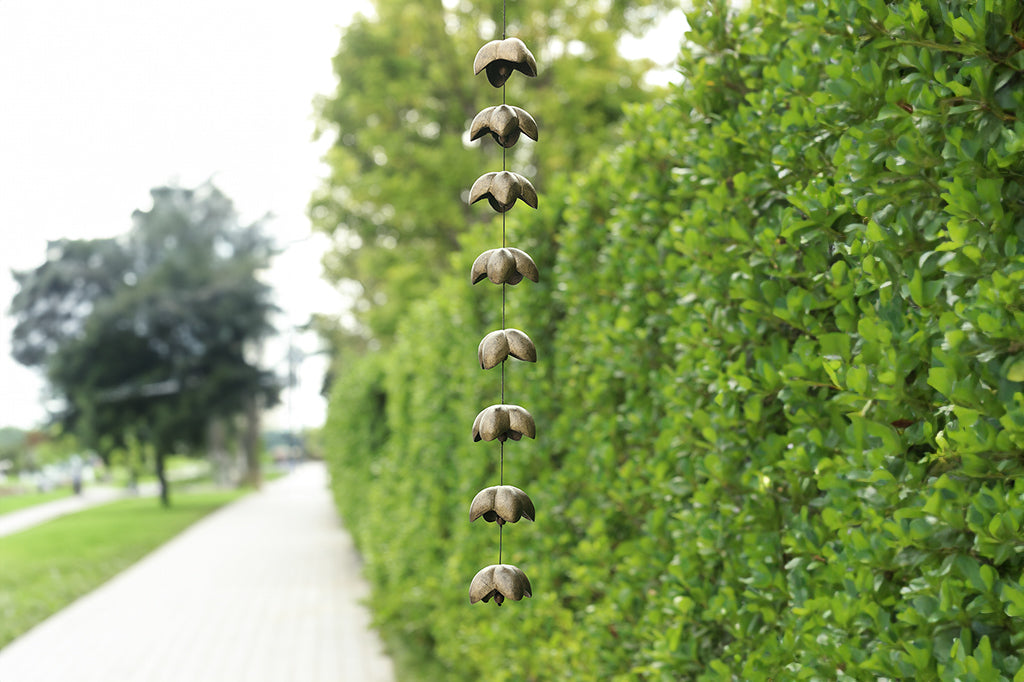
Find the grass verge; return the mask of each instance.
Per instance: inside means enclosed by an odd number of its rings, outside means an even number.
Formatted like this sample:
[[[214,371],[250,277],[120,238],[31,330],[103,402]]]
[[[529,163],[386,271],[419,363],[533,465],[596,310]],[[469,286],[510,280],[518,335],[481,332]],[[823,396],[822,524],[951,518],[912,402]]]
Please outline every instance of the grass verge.
[[[174,495],[171,508],[164,510],[154,498],[133,498],[78,512],[0,539],[0,648],[36,624],[115,575],[204,516],[245,493],[233,490]]]
[[[72,496],[72,491],[68,488],[63,488],[46,492],[36,492],[22,493],[11,495],[0,495],[0,514],[6,513],[51,501]]]

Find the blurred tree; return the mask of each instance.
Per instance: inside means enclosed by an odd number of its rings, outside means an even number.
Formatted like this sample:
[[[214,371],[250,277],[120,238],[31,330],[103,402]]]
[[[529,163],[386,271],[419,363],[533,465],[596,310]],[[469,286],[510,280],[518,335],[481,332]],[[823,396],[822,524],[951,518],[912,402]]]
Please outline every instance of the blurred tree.
[[[1,427],[0,432],[0,480],[6,474],[18,473],[26,463],[26,432],[16,427]]]
[[[19,289],[12,302],[12,312],[20,319],[30,323],[16,325],[12,335],[12,356],[26,366],[45,366],[64,343],[81,335],[85,321],[92,312],[97,301],[113,296],[124,284],[130,268],[130,254],[118,240],[108,238],[89,240],[56,240],[48,243],[45,263],[34,270],[13,273]]]
[[[334,237],[336,248],[324,260],[327,280],[347,284],[358,293],[354,326],[321,319],[316,326],[336,344],[361,352],[368,341],[387,344],[408,304],[429,292],[438,274],[449,267],[449,255],[463,247],[469,228],[495,216],[480,206],[467,207],[464,199],[475,178],[486,172],[501,169],[503,151],[490,141],[469,143],[467,131],[477,111],[502,102],[502,93],[489,86],[483,75],[473,77],[474,54],[485,42],[502,37],[500,5],[463,0],[410,3],[405,0],[375,0],[373,17],[357,17],[345,31],[333,65],[339,81],[336,91],[318,103],[320,133],[334,135],[334,144],[326,156],[332,172],[311,201],[310,213],[316,227]],[[547,0],[519,0],[508,12],[507,36],[523,37],[540,64],[535,80],[516,76],[508,81],[508,103],[527,109],[540,124],[540,145],[525,140],[507,152],[509,169],[527,175],[542,194],[546,180],[579,168],[616,138],[615,125],[626,103],[650,100],[652,94],[642,80],[651,63],[626,60],[618,52],[619,39],[642,31],[677,3],[666,0],[642,3],[625,0],[558,2]],[[553,235],[531,235],[538,240],[553,240]]]
[[[81,452],[82,446],[74,434],[66,431],[58,424],[54,424],[40,431],[31,448],[31,457],[34,467],[40,467],[53,464],[64,463],[71,455]]]
[[[153,209],[134,212],[132,232],[120,238],[101,240],[65,240],[51,243],[46,262],[35,270],[15,273],[19,289],[11,307],[17,321],[13,335],[14,357],[24,364],[43,367],[54,393],[66,403],[59,419],[91,445],[122,444],[133,433],[155,446],[155,466],[164,505],[170,502],[163,457],[176,449],[194,450],[204,442],[210,421],[246,414],[255,419],[254,404],[276,402],[278,387],[274,376],[256,365],[259,343],[273,331],[269,318],[274,308],[269,299],[270,288],[256,276],[268,263],[273,250],[259,223],[241,226],[230,200],[209,183],[194,190],[169,187],[153,189]],[[258,458],[253,451],[247,457],[258,481]]]

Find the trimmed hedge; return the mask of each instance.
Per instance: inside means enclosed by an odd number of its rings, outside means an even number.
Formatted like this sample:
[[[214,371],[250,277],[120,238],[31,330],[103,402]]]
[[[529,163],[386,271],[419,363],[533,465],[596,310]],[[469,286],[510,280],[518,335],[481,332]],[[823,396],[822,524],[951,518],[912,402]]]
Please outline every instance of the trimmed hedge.
[[[496,560],[493,527],[467,523],[469,500],[497,477],[489,444],[470,443],[469,428],[476,411],[496,400],[497,378],[474,365],[475,343],[496,326],[498,288],[448,278],[405,319],[397,345],[348,368],[333,394],[328,429],[338,504],[366,557],[376,615],[386,635],[436,662],[450,679],[543,680],[811,679],[1024,680],[1024,348],[1024,55],[1024,7],[1016,0],[940,1],[831,0],[800,5],[774,0],[735,16],[715,2],[695,10],[681,64],[685,79],[664,103],[630,112],[626,145],[545,198],[538,214],[516,213],[511,242],[539,258],[544,281],[509,288],[509,325],[524,329],[537,341],[540,363],[509,366],[508,400],[528,407],[538,420],[538,440],[506,446],[506,481],[527,490],[537,505],[538,523],[505,527],[505,561],[520,565],[534,583],[534,598],[502,607],[469,606],[466,590],[477,569]],[[461,276],[495,235],[469,235],[457,269]]]

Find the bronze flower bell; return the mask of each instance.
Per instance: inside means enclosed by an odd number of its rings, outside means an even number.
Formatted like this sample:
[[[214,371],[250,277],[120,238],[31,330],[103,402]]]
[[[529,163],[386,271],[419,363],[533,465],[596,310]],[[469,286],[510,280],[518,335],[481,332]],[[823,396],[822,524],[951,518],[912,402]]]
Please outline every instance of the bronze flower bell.
[[[495,284],[517,284],[525,277],[534,282],[539,282],[539,271],[533,259],[522,250],[510,247],[486,250],[476,258],[473,264],[471,272],[471,281],[473,285],[486,278]]]
[[[470,137],[471,141],[490,134],[497,143],[503,147],[510,148],[515,145],[522,133],[534,140],[538,139],[539,132],[536,122],[530,114],[521,108],[503,104],[486,108],[477,114],[470,127]]]
[[[532,588],[528,579],[524,572],[515,566],[507,564],[498,564],[488,566],[480,570],[473,579],[469,590],[470,602],[487,601],[493,597],[496,604],[500,606],[505,599],[517,601],[525,597],[532,597]]]
[[[472,204],[486,198],[495,211],[503,213],[511,209],[518,198],[536,210],[538,203],[538,197],[535,189],[530,181],[520,174],[508,171],[499,171],[484,174],[475,181],[470,191],[469,203]]]
[[[511,485],[501,485],[486,488],[478,493],[471,503],[470,516],[471,523],[482,516],[486,522],[496,522],[500,525],[518,522],[522,517],[531,521],[535,521],[535,508],[529,497],[523,490]]]
[[[485,69],[488,80],[493,87],[498,88],[502,86],[514,71],[519,71],[528,77],[537,77],[537,65],[534,57],[523,41],[517,38],[508,38],[503,40],[494,40],[487,43],[479,50],[474,60],[474,75],[478,74]]]
[[[506,404],[497,404],[486,408],[478,414],[473,423],[472,433],[474,442],[498,440],[504,442],[510,438],[515,441],[521,440],[524,435],[532,439],[536,439],[536,429],[534,419],[526,409],[518,405]]]
[[[492,332],[485,336],[481,341],[478,347],[478,359],[482,369],[491,369],[499,365],[509,356],[527,362],[537,362],[537,355],[535,345],[527,334],[518,329],[510,328]]]

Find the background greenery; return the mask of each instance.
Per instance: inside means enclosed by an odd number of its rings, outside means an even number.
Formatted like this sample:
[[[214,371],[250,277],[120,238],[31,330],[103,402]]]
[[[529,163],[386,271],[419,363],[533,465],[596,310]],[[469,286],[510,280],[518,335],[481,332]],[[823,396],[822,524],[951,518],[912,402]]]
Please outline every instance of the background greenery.
[[[44,492],[35,492],[0,495],[0,514],[6,513],[48,502],[63,498],[69,497],[75,493],[69,489],[66,488]]]
[[[474,54],[486,41],[501,37],[500,15],[476,2],[411,3],[406,0],[374,0],[371,16],[357,16],[346,30],[333,63],[339,86],[318,103],[319,130],[335,140],[326,157],[331,173],[311,201],[310,215],[316,228],[330,235],[338,247],[324,259],[326,277],[358,299],[351,318],[320,320],[320,327],[337,350],[338,365],[344,365],[350,354],[389,344],[408,305],[434,293],[437,275],[449,271],[451,253],[478,246],[465,242],[494,216],[484,207],[465,204],[475,178],[502,168],[502,152],[492,141],[468,143],[469,124],[478,111],[502,102],[502,94],[473,73]],[[508,167],[528,176],[541,194],[558,178],[589,163],[597,149],[622,138],[614,124],[622,118],[622,104],[652,98],[642,79],[651,64],[624,59],[616,50],[619,38],[645,30],[675,3],[670,0],[648,2],[579,0],[571,5],[547,0],[517,0],[508,10],[508,35],[528,38],[529,48],[543,66],[536,78],[515,77],[506,86],[508,103],[525,108],[543,124],[539,144],[524,140],[507,153]]]
[[[537,523],[505,527],[504,560],[522,567],[533,583],[534,598],[502,607],[468,605],[468,583],[479,568],[497,560],[495,528],[468,523],[468,503],[480,488],[496,483],[496,445],[470,442],[472,417],[497,398],[497,375],[475,365],[474,345],[499,322],[500,289],[466,281],[477,252],[494,246],[501,228],[478,226],[410,304],[393,310],[395,336],[375,350],[341,357],[325,436],[338,504],[364,555],[378,621],[391,642],[430,668],[407,667],[408,679],[553,680],[812,679],[1024,680],[1024,536],[1024,121],[1024,6],[1015,0],[833,0],[801,4],[768,0],[736,14],[723,2],[703,2],[688,16],[692,28],[679,62],[684,81],[659,99],[630,106],[620,136],[628,142],[606,150],[584,172],[547,178],[538,213],[510,213],[510,244],[532,252],[543,265],[542,282],[509,288],[508,325],[526,330],[538,345],[539,364],[507,367],[507,397],[537,417],[539,438],[506,446],[506,481],[527,490],[537,505]]]

